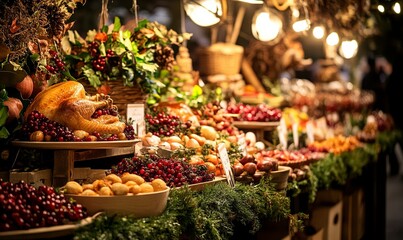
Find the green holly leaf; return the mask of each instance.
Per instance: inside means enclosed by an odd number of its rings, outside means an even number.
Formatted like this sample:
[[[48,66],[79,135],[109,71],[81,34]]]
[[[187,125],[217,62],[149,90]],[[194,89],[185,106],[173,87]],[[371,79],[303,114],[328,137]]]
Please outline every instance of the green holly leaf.
[[[4,126],[6,122],[6,120],[8,117],[8,111],[7,107],[3,105],[3,102],[0,107],[0,126]]]
[[[1,138],[4,139],[8,138],[8,137],[10,134],[7,129],[8,128],[2,127],[0,129],[0,140]]]
[[[119,30],[121,27],[121,22],[119,17],[115,17],[114,20],[114,27],[113,31],[115,32],[119,31]]]
[[[28,75],[26,71],[22,69],[23,68],[19,65],[11,61],[4,64],[2,69],[0,71],[0,84],[4,84],[7,87],[11,87],[20,82]]]

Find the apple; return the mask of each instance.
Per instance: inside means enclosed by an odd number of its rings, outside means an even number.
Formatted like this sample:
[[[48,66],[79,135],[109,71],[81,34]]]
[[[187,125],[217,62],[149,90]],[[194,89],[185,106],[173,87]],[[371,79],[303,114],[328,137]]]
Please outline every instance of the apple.
[[[255,157],[254,156],[250,154],[247,154],[241,158],[240,163],[244,165],[247,163],[252,162],[256,161],[255,160]]]
[[[244,170],[247,174],[252,176],[253,175],[254,175],[257,169],[257,165],[256,164],[252,162],[249,162],[244,165]]]

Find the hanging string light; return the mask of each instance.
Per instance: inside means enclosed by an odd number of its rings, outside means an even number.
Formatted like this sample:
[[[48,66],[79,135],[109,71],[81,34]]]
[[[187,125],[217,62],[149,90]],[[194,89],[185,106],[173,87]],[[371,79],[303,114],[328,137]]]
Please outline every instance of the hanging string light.
[[[271,9],[265,5],[257,11],[256,11],[253,17],[252,24],[252,33],[255,38],[261,41],[268,42],[272,42],[282,33],[283,29],[283,23],[278,13],[273,9]]]

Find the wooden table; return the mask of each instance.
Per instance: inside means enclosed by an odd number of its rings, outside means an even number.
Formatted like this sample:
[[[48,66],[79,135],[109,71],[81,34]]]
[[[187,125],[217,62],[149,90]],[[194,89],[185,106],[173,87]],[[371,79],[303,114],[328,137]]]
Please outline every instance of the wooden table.
[[[29,148],[53,150],[53,159],[54,163],[53,168],[53,181],[52,185],[55,187],[59,187],[65,185],[65,183],[73,179],[74,163],[76,161],[82,161],[115,156],[127,155],[135,152],[135,144],[141,141],[137,139],[136,140],[114,141],[105,141],[83,142],[43,142],[21,141],[15,141],[11,143],[15,146],[22,148]]]

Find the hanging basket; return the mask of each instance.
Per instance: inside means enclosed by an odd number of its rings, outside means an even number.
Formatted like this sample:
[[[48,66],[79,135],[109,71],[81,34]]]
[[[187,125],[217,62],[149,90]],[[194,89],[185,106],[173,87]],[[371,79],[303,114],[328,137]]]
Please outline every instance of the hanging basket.
[[[118,108],[119,115],[126,118],[127,110],[127,105],[129,104],[140,103],[144,104],[147,98],[147,94],[143,93],[142,89],[136,83],[133,87],[125,86],[123,85],[122,81],[117,80],[115,81],[107,81],[105,84],[105,89],[109,90],[108,95],[112,98],[113,102]],[[82,83],[88,95],[94,95],[98,93],[102,93],[101,89],[97,89],[92,86],[86,81],[81,82]]]
[[[244,51],[242,46],[237,45],[228,43],[216,43],[209,47],[201,49],[199,53],[199,59],[200,63],[199,66],[199,71],[201,75],[209,76],[210,75],[217,75],[221,74],[229,76],[235,75],[239,74],[241,67],[242,60]]]

